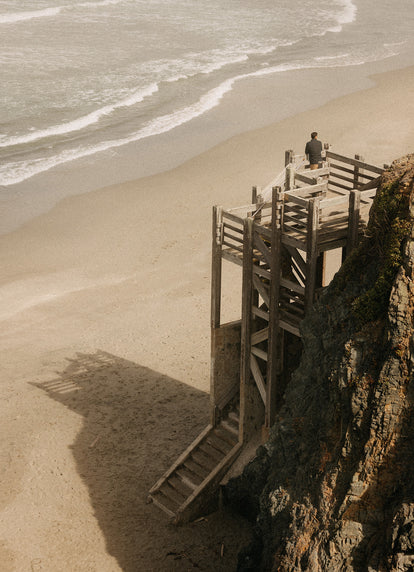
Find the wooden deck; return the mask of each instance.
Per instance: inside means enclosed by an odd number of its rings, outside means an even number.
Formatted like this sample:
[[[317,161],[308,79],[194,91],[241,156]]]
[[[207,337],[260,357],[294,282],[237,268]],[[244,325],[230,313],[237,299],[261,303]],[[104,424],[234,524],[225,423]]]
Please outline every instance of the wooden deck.
[[[324,268],[326,252],[341,248],[343,260],[357,244],[368,223],[370,209],[383,169],[366,163],[361,157],[350,158],[328,151],[323,164],[316,170],[310,171],[303,156],[286,151],[286,168],[264,189],[253,188],[251,203],[231,209],[213,207],[211,326],[212,349],[211,386],[211,423],[153,487],[148,498],[159,506],[177,523],[192,519],[208,509],[221,480],[246,443],[260,432],[265,436],[272,425],[279,405],[280,384],[284,369],[284,345],[287,334],[300,339],[300,324],[315,300],[318,290],[324,286]],[[227,324],[221,323],[222,284],[221,277],[223,260],[242,266],[242,295],[240,320]]]

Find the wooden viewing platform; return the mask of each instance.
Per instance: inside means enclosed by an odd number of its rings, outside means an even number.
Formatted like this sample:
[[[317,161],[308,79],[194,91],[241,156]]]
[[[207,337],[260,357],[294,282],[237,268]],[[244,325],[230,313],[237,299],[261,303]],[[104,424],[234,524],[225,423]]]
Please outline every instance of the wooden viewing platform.
[[[166,512],[175,523],[188,521],[210,510],[213,500],[217,499],[219,486],[238,456],[242,459],[241,466],[249,460],[249,443],[256,444],[266,437],[279,407],[284,388],[295,365],[288,356],[287,347],[300,340],[300,323],[314,302],[320,288],[326,286],[325,269],[326,252],[339,249],[342,262],[357,244],[368,222],[369,212],[383,169],[366,163],[361,157],[349,158],[327,150],[325,160],[318,169],[310,171],[305,156],[286,151],[284,171],[264,189],[253,188],[251,204],[227,210],[217,206],[213,208],[211,327],[211,376],[210,391],[211,419],[209,425],[150,490],[148,498]],[[221,324],[222,277],[223,259],[242,266],[242,299],[240,320]]]

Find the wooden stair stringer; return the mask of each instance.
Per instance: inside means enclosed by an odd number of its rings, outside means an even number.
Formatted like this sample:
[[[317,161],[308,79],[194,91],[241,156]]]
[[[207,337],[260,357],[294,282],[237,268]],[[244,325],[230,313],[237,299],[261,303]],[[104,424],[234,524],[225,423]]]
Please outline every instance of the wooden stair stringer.
[[[220,482],[241,451],[243,444],[238,441],[238,431],[229,432],[229,422],[230,418],[226,418],[215,427],[210,423],[178,458],[150,490],[148,494],[148,502],[152,502],[167,514],[175,524],[186,522],[208,512],[216,500]],[[197,466],[199,475],[193,471],[196,483],[183,476],[183,472],[188,475]],[[206,464],[200,466],[200,457],[206,462],[209,447],[211,454]],[[232,424],[235,430],[234,424],[238,414],[233,414]],[[227,435],[227,440],[223,439],[223,435]]]

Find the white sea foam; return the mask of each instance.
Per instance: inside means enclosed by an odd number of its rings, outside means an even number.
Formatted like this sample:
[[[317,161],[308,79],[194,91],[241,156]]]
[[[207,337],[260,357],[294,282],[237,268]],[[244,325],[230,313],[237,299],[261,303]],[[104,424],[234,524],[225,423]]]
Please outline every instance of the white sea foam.
[[[146,98],[157,92],[159,88],[157,84],[152,84],[145,89],[139,90],[135,93],[113,104],[105,106],[77,119],[58,125],[51,126],[47,128],[22,135],[5,138],[0,138],[0,147],[7,147],[29,143],[48,137],[66,134],[84,129],[97,122],[105,116],[109,115],[117,109],[125,107],[129,107],[141,102]]]
[[[124,0],[101,0],[103,1],[89,2],[83,2],[78,4],[74,4],[73,7],[78,7],[76,6],[85,7],[97,7],[111,5],[116,5],[126,1]]]
[[[349,24],[355,21],[357,13],[357,8],[352,0],[339,0],[339,4],[343,8],[341,12],[337,15],[337,20],[338,24],[327,29],[328,32],[337,33],[341,32],[345,24]]]
[[[120,147],[150,137],[168,132],[204,114],[217,106],[225,95],[232,90],[235,83],[248,78],[258,77],[290,71],[316,68],[345,67],[351,65],[362,65],[371,59],[366,57],[355,58],[350,55],[347,60],[344,53],[340,60],[336,59],[322,61],[315,58],[308,61],[299,61],[281,64],[260,69],[250,73],[241,74],[228,79],[209,91],[193,104],[182,108],[171,113],[160,116],[148,122],[142,128],[126,137],[115,140],[104,141],[96,145],[79,147],[64,151],[47,159],[36,159],[12,163],[0,169],[0,185],[8,186],[19,183],[35,175],[46,171],[62,164]],[[376,56],[371,56],[372,60],[376,60]],[[380,57],[386,57],[383,53]]]
[[[36,18],[52,17],[60,13],[63,7],[52,7],[47,9],[39,10],[13,13],[0,15],[0,24],[7,24],[14,23],[22,21],[30,20]]]
[[[62,11],[70,9],[75,9],[78,7],[92,8],[96,7],[120,4],[126,0],[101,0],[103,1],[91,2],[85,2],[76,4],[57,7],[53,7],[37,10],[17,12],[0,15],[0,24],[7,24],[21,22],[38,18],[47,18],[55,16],[61,13]]]

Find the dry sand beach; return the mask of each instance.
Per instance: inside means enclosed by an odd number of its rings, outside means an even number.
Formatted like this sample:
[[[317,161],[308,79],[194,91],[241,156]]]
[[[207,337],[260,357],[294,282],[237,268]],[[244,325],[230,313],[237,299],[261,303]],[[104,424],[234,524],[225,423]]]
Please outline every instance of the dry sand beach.
[[[250,201],[251,185],[266,185],[283,167],[285,148],[301,152],[311,130],[318,129],[322,141],[331,143],[338,154],[362,154],[368,162],[381,165],[414,150],[414,67],[374,76],[375,87],[345,96],[268,127],[238,135],[168,172],[60,200],[54,208],[0,238],[1,268],[1,401],[0,568],[2,572],[43,571],[114,571],[234,570],[237,552],[249,537],[249,524],[229,514],[214,514],[199,522],[175,528],[156,507],[146,504],[147,491],[207,423],[209,396],[209,334],[211,205],[235,206]],[[235,277],[226,271],[225,303],[228,320],[238,316],[240,301],[231,288]]]

